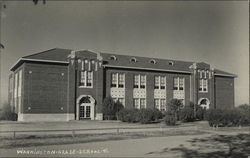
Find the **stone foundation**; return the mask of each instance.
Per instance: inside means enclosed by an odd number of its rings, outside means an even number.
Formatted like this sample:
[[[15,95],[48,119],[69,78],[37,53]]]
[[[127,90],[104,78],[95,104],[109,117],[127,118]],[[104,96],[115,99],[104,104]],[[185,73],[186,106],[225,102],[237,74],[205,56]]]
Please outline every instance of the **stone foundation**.
[[[75,118],[75,114],[66,114],[68,113],[60,114],[56,113],[56,114],[51,113],[39,114],[27,114],[19,113],[18,116],[18,121],[36,122],[41,121],[52,121],[50,122],[57,121],[65,121],[74,120]]]

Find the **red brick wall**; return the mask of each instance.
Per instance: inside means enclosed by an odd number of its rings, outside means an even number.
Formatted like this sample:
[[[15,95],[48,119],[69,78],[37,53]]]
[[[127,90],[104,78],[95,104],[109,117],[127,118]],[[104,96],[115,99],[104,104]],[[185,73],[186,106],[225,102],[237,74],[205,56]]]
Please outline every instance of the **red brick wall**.
[[[229,108],[234,106],[234,78],[227,77],[223,77],[217,76],[215,78],[215,100],[216,108]]]
[[[63,65],[40,64],[37,63],[25,63],[24,68],[24,87],[23,100],[23,105],[20,113],[67,113],[67,85],[68,83],[67,66]]]

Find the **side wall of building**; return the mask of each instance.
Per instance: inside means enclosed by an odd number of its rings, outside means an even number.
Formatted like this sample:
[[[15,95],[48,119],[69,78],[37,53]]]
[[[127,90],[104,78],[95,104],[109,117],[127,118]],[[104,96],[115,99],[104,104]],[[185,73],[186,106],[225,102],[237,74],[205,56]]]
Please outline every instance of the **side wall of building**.
[[[23,120],[30,119],[29,121],[35,120],[40,118],[41,119],[47,119],[42,117],[48,117],[48,119],[62,120],[67,120],[66,114],[68,114],[67,107],[67,97],[68,89],[67,91],[68,77],[68,70],[66,65],[59,65],[44,63],[25,63],[24,66],[23,77],[24,75],[23,90],[26,93],[23,93],[23,103],[19,112],[21,113],[18,117],[19,120]],[[57,114],[57,117],[53,117],[53,114]],[[40,114],[49,114],[47,116]],[[41,115],[33,115],[35,114],[39,114]],[[59,116],[58,114],[63,114]]]
[[[215,76],[215,102],[216,108],[221,108],[226,109],[232,107],[234,107],[234,78],[230,77]]]

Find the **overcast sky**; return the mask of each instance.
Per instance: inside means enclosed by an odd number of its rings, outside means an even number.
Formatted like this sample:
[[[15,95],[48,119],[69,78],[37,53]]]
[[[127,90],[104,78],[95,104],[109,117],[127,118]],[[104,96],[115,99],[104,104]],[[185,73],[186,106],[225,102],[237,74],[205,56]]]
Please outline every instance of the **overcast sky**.
[[[134,2],[130,1],[112,2],[97,1],[93,2],[84,1],[66,2],[67,1],[55,2],[47,1],[46,6],[39,2],[36,6],[30,1],[17,2],[13,1],[5,1],[7,9],[2,9],[1,34],[1,42],[6,47],[1,52],[1,101],[7,101],[8,76],[10,73],[9,69],[20,57],[56,47],[74,49],[85,49],[122,54],[173,59],[201,62],[206,62],[219,69],[236,74],[238,77],[235,81],[235,97],[236,105],[249,102],[249,59],[248,38],[249,34],[248,1],[235,2],[237,1],[219,2],[214,1],[208,2],[180,2],[163,1],[153,2]]]

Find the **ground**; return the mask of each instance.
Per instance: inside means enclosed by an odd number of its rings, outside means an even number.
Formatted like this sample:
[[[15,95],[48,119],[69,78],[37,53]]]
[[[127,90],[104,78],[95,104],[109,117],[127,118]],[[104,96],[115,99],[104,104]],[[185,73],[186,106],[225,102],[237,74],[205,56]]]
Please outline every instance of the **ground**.
[[[164,124],[153,124],[149,125],[131,124],[116,122],[106,122],[91,121],[87,122],[72,122],[70,128],[74,128],[78,127],[88,129],[92,128],[117,127],[124,128],[137,127],[142,129],[131,130],[115,132],[104,130],[100,133],[91,134],[92,130],[87,133],[80,133],[74,137],[66,133],[64,133],[60,136],[53,133],[48,135],[42,136],[26,134],[20,135],[14,140],[8,136],[1,136],[0,146],[1,145],[0,153],[1,157],[5,157],[9,156],[14,157],[56,157],[54,156],[63,157],[149,157],[204,158],[210,158],[214,157],[219,158],[223,158],[227,157],[234,158],[238,157],[242,158],[250,156],[250,140],[249,129],[248,127],[240,128],[223,128],[215,129],[209,128],[206,122],[200,122],[192,124],[186,124],[173,128],[164,126]],[[31,123],[24,124],[14,123],[0,123],[0,130],[7,126],[9,130],[27,129],[27,127],[37,129],[50,129],[54,124],[54,129],[65,129],[70,124],[66,123],[39,123],[35,124]],[[146,127],[155,127],[150,130],[149,129],[145,130]],[[41,128],[41,124],[43,124],[47,127]]]

